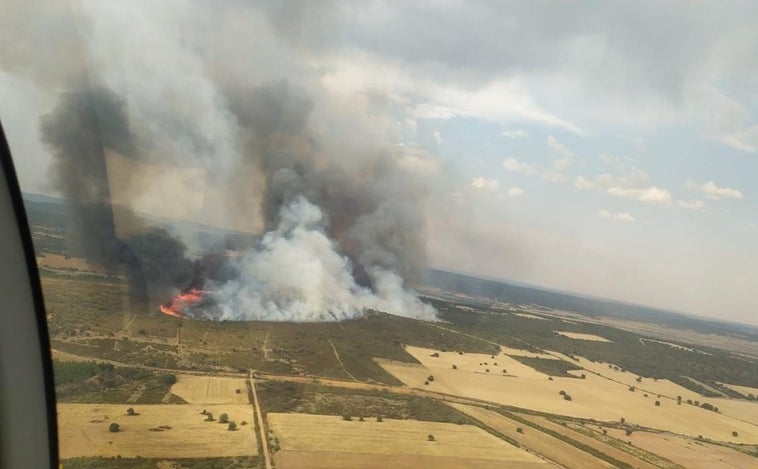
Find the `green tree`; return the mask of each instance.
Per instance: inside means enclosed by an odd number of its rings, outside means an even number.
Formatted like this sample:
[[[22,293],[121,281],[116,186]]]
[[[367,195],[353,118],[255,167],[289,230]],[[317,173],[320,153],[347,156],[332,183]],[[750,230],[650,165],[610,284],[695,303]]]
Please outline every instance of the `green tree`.
[[[118,423],[114,422],[110,424],[109,428],[109,432],[116,433],[120,431],[120,426]]]
[[[231,421],[232,422],[228,422],[228,431],[235,431],[237,430],[237,426],[235,422]]]
[[[228,423],[229,419],[229,417],[227,413],[224,413],[220,414],[218,421],[223,424]]]

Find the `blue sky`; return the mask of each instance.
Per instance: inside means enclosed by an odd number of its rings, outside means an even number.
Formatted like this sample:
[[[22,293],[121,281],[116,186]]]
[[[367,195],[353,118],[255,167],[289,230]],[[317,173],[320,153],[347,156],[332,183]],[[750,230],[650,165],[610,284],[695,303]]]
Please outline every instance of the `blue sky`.
[[[235,131],[213,90],[219,80],[242,77],[252,83],[285,80],[306,90],[314,101],[313,130],[351,148],[370,144],[384,146],[425,187],[424,210],[429,265],[738,321],[758,323],[758,304],[752,292],[758,280],[758,198],[754,188],[758,167],[758,6],[753,2],[513,2],[374,2],[313,4],[306,2],[239,3],[163,2],[159,5],[126,5],[115,2],[83,2],[80,9],[51,6],[42,13],[28,10],[22,2],[5,2],[1,17],[0,78],[1,113],[27,191],[48,192],[44,168],[50,159],[34,128],[84,63],[114,89],[128,93],[131,118],[149,130],[164,108],[205,117],[180,121],[188,133],[211,134],[225,142]],[[212,156],[219,162],[235,151],[231,145]],[[39,45],[53,42],[60,52],[39,52]],[[166,143],[166,151],[179,151],[182,141]],[[45,35],[41,24],[59,24]],[[79,60],[65,60],[76,46]],[[186,214],[207,221],[209,214]]]

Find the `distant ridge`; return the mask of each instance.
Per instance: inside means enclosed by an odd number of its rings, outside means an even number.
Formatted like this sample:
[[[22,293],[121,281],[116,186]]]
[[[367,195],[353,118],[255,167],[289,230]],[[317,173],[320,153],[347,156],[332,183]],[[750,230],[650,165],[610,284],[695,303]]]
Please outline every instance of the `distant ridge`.
[[[572,311],[589,316],[612,316],[617,318],[654,323],[679,328],[690,328],[697,331],[735,335],[753,340],[758,340],[758,327],[745,324],[723,321],[606,299],[594,298],[573,293],[564,292],[533,286],[516,285],[502,281],[478,278],[473,276],[429,268],[426,285],[443,290],[461,293],[472,296],[486,297],[513,304],[532,304],[548,308]]]
[[[66,200],[61,198],[41,194],[27,193],[22,193],[22,198],[27,202],[41,203],[62,205],[66,205]]]

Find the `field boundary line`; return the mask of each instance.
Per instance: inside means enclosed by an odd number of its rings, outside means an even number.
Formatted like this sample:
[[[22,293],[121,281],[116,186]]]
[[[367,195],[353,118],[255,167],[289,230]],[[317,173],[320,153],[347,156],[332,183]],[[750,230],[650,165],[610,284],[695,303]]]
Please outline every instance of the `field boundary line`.
[[[268,443],[266,435],[266,431],[261,409],[260,403],[258,398],[253,375],[254,375],[253,370],[249,370],[249,381],[252,392],[254,404],[254,410],[258,424],[260,438],[266,469],[272,469],[272,466]]]

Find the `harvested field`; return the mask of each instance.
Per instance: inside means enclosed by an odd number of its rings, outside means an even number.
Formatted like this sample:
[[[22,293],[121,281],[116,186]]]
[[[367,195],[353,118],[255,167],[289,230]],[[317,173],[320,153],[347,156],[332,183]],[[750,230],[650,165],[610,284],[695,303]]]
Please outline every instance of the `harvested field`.
[[[407,385],[415,388],[480,399],[511,406],[554,414],[605,421],[617,421],[623,417],[634,424],[695,437],[699,435],[718,441],[753,444],[758,443],[758,405],[747,401],[723,399],[710,399],[706,401],[720,408],[719,414],[688,404],[677,405],[674,393],[673,399],[658,398],[657,394],[649,393],[647,398],[642,391],[630,392],[628,384],[618,382],[587,372],[586,379],[555,377],[550,381],[547,376],[505,355],[458,354],[408,346],[405,350],[415,357],[422,365],[405,365],[383,362],[382,366]],[[676,386],[663,381],[643,380],[642,387],[649,385]],[[558,392],[563,391],[571,396],[571,401],[565,400]],[[629,373],[621,373],[634,382],[636,376]],[[435,379],[427,385],[423,384],[431,374]],[[732,437],[733,431],[738,431],[739,438]],[[661,401],[661,406],[655,406],[655,400]],[[582,359],[581,364],[590,363]],[[608,365],[594,364],[601,367]]]
[[[58,404],[59,441],[61,460],[76,457],[99,456],[111,457],[119,455],[126,458],[140,457],[193,458],[251,456],[257,455],[257,445],[254,430],[252,409],[250,405],[142,405],[133,407],[139,415],[126,416],[127,405],[87,404]],[[203,408],[217,416],[224,412],[239,425],[243,420],[250,425],[240,426],[237,431],[228,431],[225,424],[204,421]],[[109,432],[109,425],[114,422],[120,425],[121,431],[115,433]],[[150,431],[164,426],[163,431]]]
[[[572,332],[554,331],[558,334],[565,337],[578,340],[584,340],[602,342],[611,342],[607,339],[593,334],[578,333]]]
[[[758,396],[758,388],[728,384],[724,383],[719,383],[724,386],[742,394],[746,396],[752,395],[754,396]]]
[[[666,433],[656,433],[637,431],[627,437],[622,430],[610,429],[607,433],[623,441],[630,441],[633,445],[664,457],[675,463],[687,468],[698,469],[741,468],[758,467],[758,458],[750,456],[727,447],[707,443]]]
[[[177,381],[171,388],[171,393],[180,397],[190,404],[244,404],[248,403],[248,396],[245,379],[239,378],[221,377],[186,375],[177,375]]]
[[[561,440],[531,428],[519,422],[510,419],[494,411],[475,406],[452,403],[448,405],[477,420],[539,454],[565,467],[579,467],[612,468],[612,465]],[[524,433],[517,432],[517,428],[522,428]]]
[[[105,272],[104,268],[89,262],[85,259],[76,257],[69,257],[57,254],[47,253],[42,257],[37,257],[37,262],[40,267],[46,267],[54,269],[73,269],[85,271],[100,272]]]
[[[527,414],[518,414],[521,418],[534,423],[543,428],[557,432],[580,443],[584,444],[611,457],[628,464],[635,468],[642,469],[656,469],[658,466],[642,460],[628,453],[610,445],[599,441],[596,439],[551,421],[544,417],[535,416]]]
[[[328,467],[438,467],[446,468],[473,467],[493,468],[505,466],[519,468],[547,467],[544,461],[521,449],[513,446],[474,426],[406,420],[386,420],[377,423],[374,419],[346,421],[334,416],[270,413],[267,418],[271,429],[280,442],[281,450],[274,455],[278,467],[301,467],[305,468]],[[434,441],[427,441],[430,434],[434,436]]]

